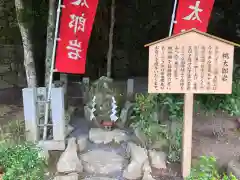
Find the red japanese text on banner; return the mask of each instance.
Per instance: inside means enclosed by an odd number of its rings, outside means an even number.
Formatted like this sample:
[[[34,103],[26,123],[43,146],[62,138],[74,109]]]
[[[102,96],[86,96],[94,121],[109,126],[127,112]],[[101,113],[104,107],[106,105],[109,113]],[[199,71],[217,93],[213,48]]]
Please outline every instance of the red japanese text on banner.
[[[182,31],[187,30],[194,28],[195,28],[200,31],[205,32],[207,31],[207,29],[212,10],[214,4],[214,0],[179,0],[176,16],[174,28],[173,30],[173,34],[181,33]]]
[[[59,35],[59,40],[57,45],[55,67],[58,73],[59,72],[77,74],[84,74],[85,72],[86,58],[88,46],[89,39],[91,34],[93,24],[97,8],[98,0],[63,0],[63,6],[60,20]]]

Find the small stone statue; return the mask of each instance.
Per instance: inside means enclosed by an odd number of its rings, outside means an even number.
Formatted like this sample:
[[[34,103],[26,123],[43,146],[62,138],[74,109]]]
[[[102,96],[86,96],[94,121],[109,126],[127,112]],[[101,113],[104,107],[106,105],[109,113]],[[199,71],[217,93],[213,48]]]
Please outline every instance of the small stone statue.
[[[113,87],[112,83],[112,79],[106,77],[102,77],[93,83],[90,89],[88,97],[89,97],[88,104],[87,102],[88,108],[89,106],[91,110],[90,115],[90,120],[94,121],[97,125],[98,126],[103,127],[108,130],[112,128],[115,123],[119,118],[117,114],[117,111],[118,107],[116,98],[117,98],[121,97],[119,95]]]
[[[88,120],[89,119],[95,123],[98,127],[103,128],[107,130],[111,130],[115,126],[119,128],[123,128],[129,125],[130,118],[133,111],[134,104],[126,99],[127,96],[125,96],[116,88],[114,88],[112,79],[107,77],[101,77],[93,83],[87,95],[88,96],[87,101],[87,103],[85,109],[85,116]]]

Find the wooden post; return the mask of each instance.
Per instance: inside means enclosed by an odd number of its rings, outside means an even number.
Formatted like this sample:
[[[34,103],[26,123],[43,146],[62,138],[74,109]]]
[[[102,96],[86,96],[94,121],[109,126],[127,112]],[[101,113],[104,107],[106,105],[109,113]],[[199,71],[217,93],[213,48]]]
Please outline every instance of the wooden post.
[[[191,167],[191,160],[192,154],[191,156],[192,146],[192,133],[193,115],[193,109],[194,95],[191,93],[186,93],[184,96],[184,122],[183,126],[182,145],[182,176],[185,178],[189,176],[190,175]]]
[[[57,141],[64,141],[65,139],[66,124],[65,123],[65,115],[64,98],[64,90],[61,86],[60,88],[52,88],[52,93],[51,104],[52,114],[53,132],[53,139]]]
[[[23,98],[24,114],[25,124],[26,136],[26,140],[28,141],[35,142],[39,140],[39,136],[38,119],[37,100],[37,92],[36,88],[24,88],[22,91]]]
[[[148,89],[148,93],[181,93],[185,94],[184,101],[184,116],[182,154],[182,174],[185,179],[190,174],[191,166],[192,133],[193,115],[193,93],[202,94],[200,93],[209,94],[232,94],[232,78],[234,54],[234,46],[240,47],[240,45],[225,40],[197,30],[192,29],[177,35],[167,38],[145,45],[145,47],[149,47],[149,58]],[[166,69],[166,67],[170,67],[168,64],[180,59],[181,65],[177,67],[177,71],[181,71],[179,75],[173,74],[181,78],[168,78],[166,73],[162,76],[160,76],[157,70],[165,67],[165,70],[173,72],[171,68]],[[170,58],[169,54],[173,54],[177,52],[176,49],[180,50],[178,58],[171,55],[174,58]],[[214,81],[205,82],[206,77],[209,76],[213,77]],[[209,71],[209,63],[211,63],[214,68]],[[220,73],[222,69],[226,69],[226,73]],[[160,80],[167,78],[167,83]],[[208,61],[201,61],[208,57]],[[195,46],[197,41],[199,46]],[[196,66],[201,66],[201,68],[196,68]],[[213,56],[212,55],[213,50],[215,52]],[[199,57],[200,61],[196,61]],[[219,58],[221,59],[221,63],[220,63]],[[192,39],[196,40],[192,41]]]

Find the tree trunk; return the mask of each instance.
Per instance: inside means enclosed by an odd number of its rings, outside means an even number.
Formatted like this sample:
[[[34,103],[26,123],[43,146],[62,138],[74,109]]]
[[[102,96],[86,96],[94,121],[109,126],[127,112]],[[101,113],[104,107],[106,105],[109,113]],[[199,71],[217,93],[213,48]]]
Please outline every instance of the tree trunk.
[[[15,0],[15,4],[17,19],[20,31],[22,37],[22,41],[24,53],[24,63],[27,81],[28,87],[35,87],[37,86],[37,82],[35,65],[33,53],[33,46],[30,31],[30,27],[28,26],[28,22],[26,22],[26,14],[23,13],[27,11],[25,6],[24,5],[23,0]]]
[[[54,39],[55,22],[56,18],[56,0],[49,0],[49,7],[48,18],[47,35],[46,55],[45,62],[45,86],[47,87],[49,82],[50,70],[51,68],[52,54]]]
[[[111,71],[112,59],[113,43],[113,33],[115,21],[115,0],[112,0],[111,9],[111,24],[109,34],[109,47],[107,57],[107,77],[109,77],[110,79],[111,75]]]

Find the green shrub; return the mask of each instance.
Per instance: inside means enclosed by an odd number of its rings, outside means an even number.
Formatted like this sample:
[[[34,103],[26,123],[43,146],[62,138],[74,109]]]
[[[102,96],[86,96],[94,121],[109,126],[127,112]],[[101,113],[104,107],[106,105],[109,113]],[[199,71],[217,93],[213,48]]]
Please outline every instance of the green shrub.
[[[215,157],[209,157],[203,156],[201,157],[200,157],[199,161],[196,166],[197,167],[192,168],[190,176],[186,179],[189,180],[237,180],[237,178],[233,175],[232,174],[229,176],[225,174],[220,173],[218,169]]]
[[[160,126],[156,120],[154,120],[154,111],[155,113],[157,107],[155,106],[157,105],[156,100],[156,96],[153,94],[143,95],[145,94],[137,94],[135,100],[136,101],[134,109],[134,114],[132,117],[133,121],[131,125],[133,128],[137,128],[142,132],[143,132],[148,139],[148,145],[163,136],[166,136],[166,132],[165,130],[166,128]]]
[[[14,121],[10,121],[6,124],[1,127],[0,130],[0,141],[6,142],[8,143],[12,143],[14,144],[22,142],[25,140],[25,130],[24,121],[20,120],[16,120]]]
[[[182,96],[177,94],[158,94],[157,98],[158,103],[163,104],[165,105],[168,112],[169,118],[169,120],[174,121],[182,121],[183,119],[183,108],[184,102]]]
[[[168,157],[169,161],[174,162],[180,161],[181,150],[182,130],[178,128],[175,132],[170,132],[169,124],[163,124],[167,121],[163,119],[156,119],[153,113],[160,112],[164,107],[167,112],[169,116],[169,121],[179,121],[181,124],[183,117],[183,99],[179,95],[159,94],[137,94],[135,99],[136,103],[135,102],[133,121],[131,125],[134,128],[138,128],[145,135],[148,140],[148,145],[150,145],[157,140],[161,140],[164,139],[168,140],[169,144],[169,148]]]
[[[202,109],[206,110],[206,112],[214,112],[217,110],[221,110],[227,112],[229,115],[234,116],[240,116],[240,80],[234,80],[232,84],[232,93],[230,94],[225,95],[221,94],[219,95],[209,94],[205,94],[197,95],[196,97],[196,101],[201,105]]]
[[[46,166],[46,162],[45,159],[40,156],[40,149],[38,149],[35,145],[27,143],[19,144],[10,144],[4,142],[0,144],[0,164],[4,169],[4,173],[3,180],[43,180],[44,178],[44,171]]]
[[[170,162],[180,162],[181,158],[182,142],[182,129],[178,128],[180,129],[176,129],[175,134],[168,135],[172,137],[169,138],[169,143],[168,160]]]
[[[183,105],[184,103],[182,95],[170,94],[137,94],[133,118],[132,127],[140,129],[146,136],[149,140],[149,144],[150,143],[158,139],[164,138],[169,141],[169,146],[168,158],[170,162],[175,162],[180,161],[182,138],[182,129],[178,128],[175,132],[171,132],[166,128],[165,124],[162,123],[163,119],[159,119],[160,123],[156,121],[153,116],[155,112],[160,112],[163,107],[167,108],[170,123],[173,123],[174,121],[178,121],[182,124],[183,116]],[[224,95],[208,94],[204,94],[196,95],[194,108],[197,105],[207,112],[215,113],[216,110],[221,110],[226,112],[230,115],[235,116],[240,116],[240,80],[234,80],[232,87],[232,94]]]
[[[46,160],[42,157],[40,153],[41,149],[38,148],[33,144],[25,142],[25,132],[24,121],[18,120],[14,120],[16,121],[11,121],[0,128],[0,166],[4,169],[4,173],[3,180],[44,180],[44,173],[46,166]]]

